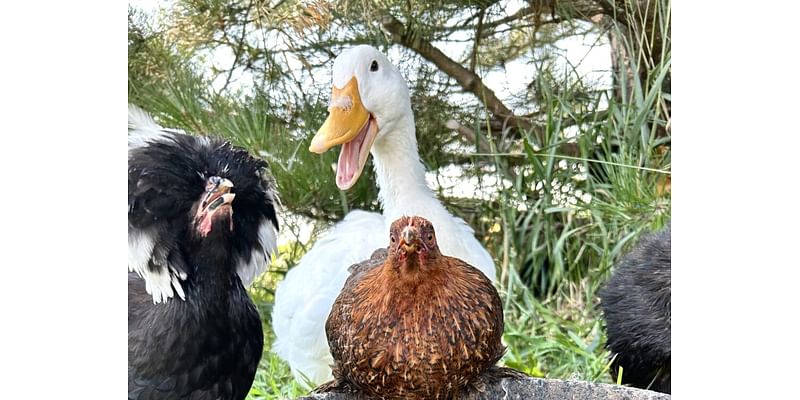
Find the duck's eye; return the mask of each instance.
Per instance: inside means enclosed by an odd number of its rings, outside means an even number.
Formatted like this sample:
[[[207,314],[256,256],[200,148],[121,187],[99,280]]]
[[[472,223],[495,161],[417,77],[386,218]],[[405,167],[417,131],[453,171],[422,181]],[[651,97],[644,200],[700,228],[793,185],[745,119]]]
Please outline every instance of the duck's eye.
[[[378,71],[378,64],[376,60],[371,61],[370,70],[371,71],[373,72]]]

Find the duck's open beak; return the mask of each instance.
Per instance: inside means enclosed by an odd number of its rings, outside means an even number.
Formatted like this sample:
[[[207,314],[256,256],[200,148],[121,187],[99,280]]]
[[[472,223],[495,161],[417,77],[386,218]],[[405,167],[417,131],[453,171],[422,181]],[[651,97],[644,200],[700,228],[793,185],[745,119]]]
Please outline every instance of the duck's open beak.
[[[372,146],[377,135],[378,127],[375,119],[364,106],[361,100],[357,80],[354,75],[342,89],[333,86],[328,118],[313,138],[309,148],[311,152],[320,154],[332,147],[341,144],[342,148],[337,166],[336,183],[341,190],[346,190],[352,187],[357,181],[363,169]]]

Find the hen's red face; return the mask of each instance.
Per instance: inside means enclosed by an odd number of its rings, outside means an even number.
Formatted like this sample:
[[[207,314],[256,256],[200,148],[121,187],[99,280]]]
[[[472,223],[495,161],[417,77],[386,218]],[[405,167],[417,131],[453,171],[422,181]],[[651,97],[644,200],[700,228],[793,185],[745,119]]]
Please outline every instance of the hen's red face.
[[[196,231],[201,237],[205,237],[220,223],[227,222],[229,231],[233,231],[232,204],[235,194],[229,192],[233,187],[233,183],[228,179],[212,176],[206,180],[206,185],[204,193],[197,207],[197,211],[194,219]]]
[[[405,260],[414,255],[424,256],[432,251],[438,252],[434,228],[430,221],[418,216],[411,217],[401,217],[392,224],[390,228],[390,252],[398,256],[401,260]]]

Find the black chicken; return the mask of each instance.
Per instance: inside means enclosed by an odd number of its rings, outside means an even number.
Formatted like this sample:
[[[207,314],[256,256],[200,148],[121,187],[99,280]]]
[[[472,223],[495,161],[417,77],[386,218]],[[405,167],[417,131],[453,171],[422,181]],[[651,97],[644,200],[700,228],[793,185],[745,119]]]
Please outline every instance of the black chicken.
[[[607,344],[609,349],[617,355],[612,366],[612,378],[616,380],[619,368],[622,367],[622,382],[637,387],[667,393],[671,392],[671,228],[668,226],[659,232],[644,236],[634,247],[617,265],[613,276],[600,293],[604,315],[606,320],[608,336]]]
[[[276,248],[277,217],[276,208],[278,201],[274,182],[267,169],[267,164],[220,138],[193,136],[160,128],[148,115],[134,107],[129,107],[128,198],[129,271],[128,282],[129,318],[128,399],[207,399],[212,400],[243,399],[249,391],[262,353],[263,335],[259,314],[244,288],[266,268],[269,258]]]

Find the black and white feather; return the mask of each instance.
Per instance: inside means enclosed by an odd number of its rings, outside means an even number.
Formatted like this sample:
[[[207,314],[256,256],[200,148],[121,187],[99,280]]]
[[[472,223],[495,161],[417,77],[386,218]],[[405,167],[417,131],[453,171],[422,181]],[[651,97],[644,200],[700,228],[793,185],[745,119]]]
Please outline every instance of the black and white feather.
[[[237,271],[246,288],[265,271],[271,256],[276,252],[278,223],[276,213],[279,203],[274,180],[266,169],[266,163],[252,158],[243,150],[234,148],[230,143],[218,138],[188,135],[176,130],[162,128],[145,112],[134,106],[129,106],[129,130],[128,141],[129,159],[128,206],[129,220],[128,235],[129,253],[128,268],[145,278],[147,292],[151,294],[155,303],[165,301],[177,294],[182,300],[186,297],[180,283],[187,279],[187,266],[179,255],[177,231],[188,226],[188,208],[202,195],[204,179],[211,176],[225,177],[235,175],[240,182],[234,182],[237,195],[233,208],[239,239],[233,253],[237,260]],[[235,212],[239,207],[256,210],[255,216]],[[186,211],[185,215],[178,215],[180,211]]]
[[[138,400],[192,399],[201,400],[240,400],[245,398],[252,383],[263,349],[263,332],[258,311],[246,292],[246,287],[263,272],[276,249],[278,196],[275,183],[268,171],[266,162],[220,138],[196,136],[161,128],[145,112],[129,106],[128,172],[128,232],[129,236],[128,283],[128,398]]]

